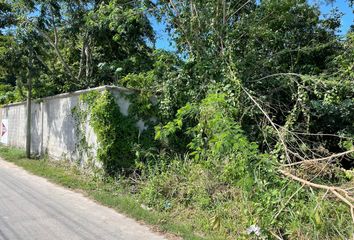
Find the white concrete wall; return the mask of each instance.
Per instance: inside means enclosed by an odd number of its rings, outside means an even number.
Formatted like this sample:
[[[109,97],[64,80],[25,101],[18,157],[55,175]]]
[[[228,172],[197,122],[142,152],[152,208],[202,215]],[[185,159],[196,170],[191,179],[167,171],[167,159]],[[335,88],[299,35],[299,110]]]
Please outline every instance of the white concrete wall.
[[[8,119],[8,129],[7,127],[8,135],[8,145],[20,148],[24,148],[25,146],[26,126],[26,117],[25,119],[26,113],[26,108],[24,103],[20,103],[22,104],[16,104],[11,107],[8,107],[1,109],[1,116],[0,114],[1,119]]]
[[[54,96],[33,101],[32,106],[31,130],[32,134],[31,143],[31,148],[32,154],[39,155],[48,154],[48,156],[54,159],[64,159],[85,161],[88,156],[80,156],[77,148],[78,140],[75,120],[72,114],[72,109],[77,105],[81,94],[96,90],[101,91],[108,90],[112,92],[116,98],[122,114],[127,115],[129,106],[131,104],[126,96],[135,93],[131,90],[118,87],[104,86],[102,87]],[[26,138],[26,103],[17,103],[3,106],[0,110],[0,124],[2,119],[8,119],[8,145],[21,148],[25,148]],[[97,148],[96,136],[89,124],[89,118],[83,127],[86,140],[89,145],[92,146],[92,152],[94,156]],[[81,157],[85,159],[77,159]]]

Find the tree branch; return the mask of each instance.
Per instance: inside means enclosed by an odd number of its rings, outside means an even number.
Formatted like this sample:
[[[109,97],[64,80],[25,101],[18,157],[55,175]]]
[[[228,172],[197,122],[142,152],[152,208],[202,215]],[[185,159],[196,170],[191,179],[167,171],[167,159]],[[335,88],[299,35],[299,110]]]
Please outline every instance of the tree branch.
[[[301,157],[303,159],[302,161],[286,164],[283,166],[292,166],[299,165],[305,163],[312,162],[316,162],[329,160],[329,161],[333,159],[338,157],[350,154],[354,152],[354,150],[350,150],[336,154],[334,154],[330,156],[321,158],[309,159],[305,159]]]
[[[333,187],[325,185],[317,184],[298,177],[294,175],[287,171],[283,170],[280,169],[279,172],[285,176],[304,184],[308,186],[320,189],[327,190],[333,193],[338,199],[347,204],[350,208],[351,215],[353,223],[354,223],[354,200],[349,194],[347,191],[341,188],[337,187]],[[339,194],[340,191],[343,195]]]

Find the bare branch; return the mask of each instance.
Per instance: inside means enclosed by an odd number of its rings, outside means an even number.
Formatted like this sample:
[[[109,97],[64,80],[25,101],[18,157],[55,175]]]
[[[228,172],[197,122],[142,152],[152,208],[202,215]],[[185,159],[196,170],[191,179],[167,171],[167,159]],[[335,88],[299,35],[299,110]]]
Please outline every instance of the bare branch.
[[[354,150],[350,150],[336,154],[333,154],[333,155],[321,158],[311,159],[306,159],[302,158],[303,160],[298,162],[290,163],[283,166],[292,166],[299,165],[305,163],[313,162],[326,161],[326,160],[330,161],[335,158],[343,156],[350,154],[354,152]]]
[[[241,86],[242,89],[245,93],[251,100],[261,111],[263,114],[267,119],[270,123],[277,133],[280,141],[283,146],[285,155],[288,162],[290,163],[290,157],[288,153],[288,149],[282,134],[280,132],[273,121],[272,121],[270,117],[260,105],[253,97],[245,88]]]
[[[334,194],[338,199],[347,204],[350,208],[351,215],[353,223],[354,223],[354,200],[353,198],[349,196],[349,194],[346,190],[339,187],[335,187],[319,184],[314,183],[298,177],[285,170],[279,170],[280,173],[287,177],[304,184],[308,186],[320,189],[327,190]]]
[[[234,15],[236,14],[244,7],[250,2],[252,1],[250,0],[249,0],[246,2],[239,8],[234,12],[231,14],[230,14],[228,18],[230,18]]]

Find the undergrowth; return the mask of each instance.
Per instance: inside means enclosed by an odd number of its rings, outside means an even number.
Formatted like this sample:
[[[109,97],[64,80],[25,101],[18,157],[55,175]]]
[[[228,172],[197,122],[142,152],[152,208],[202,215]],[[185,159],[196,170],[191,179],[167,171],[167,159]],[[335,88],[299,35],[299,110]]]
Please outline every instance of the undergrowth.
[[[256,143],[250,142],[230,112],[224,94],[210,94],[199,104],[188,104],[179,110],[175,119],[165,125],[156,128],[156,139],[161,140],[167,147],[176,141],[177,131],[183,131],[189,137],[190,141],[185,143],[189,151],[184,155],[159,155],[159,160],[149,165],[140,165],[142,174],[137,179],[135,184],[138,189],[138,193],[142,201],[158,211],[167,212],[176,219],[190,222],[198,232],[206,235],[216,232],[225,239],[272,239],[281,236],[285,239],[349,239],[353,235],[354,227],[350,222],[350,212],[345,204],[325,198],[325,192],[310,189],[279,174],[278,170],[280,166],[277,153],[261,153]],[[353,187],[353,183],[342,177],[342,181]]]
[[[281,239],[295,240],[300,239],[349,239],[353,237],[354,227],[347,206],[336,199],[327,198],[327,192],[310,188],[279,174],[281,153],[277,148],[272,152],[261,152],[257,143],[250,141],[240,125],[235,119],[235,112],[232,113],[223,93],[211,93],[198,104],[186,104],[183,108],[179,109],[175,119],[163,125],[155,126],[155,141],[150,140],[149,144],[140,144],[134,122],[121,114],[113,96],[108,91],[98,94],[87,95],[82,98],[89,105],[90,124],[98,138],[99,147],[97,157],[102,162],[107,175],[93,175],[84,177],[78,169],[45,161],[28,161],[13,150],[1,149],[0,156],[12,161],[36,174],[46,177],[67,187],[84,190],[88,195],[102,203],[115,208],[148,223],[160,226],[160,229],[175,233],[186,239]],[[353,188],[354,182],[348,177],[334,172],[329,175],[323,174],[316,181],[330,183],[334,173],[337,182]],[[135,170],[128,173],[118,169],[128,167]],[[152,143],[159,148],[148,147]]]
[[[220,175],[216,170],[205,168],[202,164],[186,159],[176,159],[175,160],[148,167],[143,177],[136,186],[141,200],[150,207],[160,212],[168,212],[173,219],[190,223],[198,234],[206,236],[215,233],[225,239],[275,239],[273,234],[287,236],[283,239],[349,239],[354,227],[350,223],[350,215],[346,206],[340,203],[322,199],[324,192],[312,192],[304,188],[299,184],[280,178],[274,173],[259,170],[256,174],[255,184],[247,185],[248,189],[228,183],[220,179]],[[260,235],[248,234],[247,230],[253,225],[260,226]]]

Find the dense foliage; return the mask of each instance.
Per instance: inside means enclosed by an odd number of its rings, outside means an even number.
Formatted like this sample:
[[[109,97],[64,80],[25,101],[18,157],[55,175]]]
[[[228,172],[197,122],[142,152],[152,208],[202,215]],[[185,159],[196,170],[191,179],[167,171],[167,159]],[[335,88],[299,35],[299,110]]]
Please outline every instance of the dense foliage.
[[[339,34],[341,13],[335,11],[323,17],[318,7],[305,0],[243,0],[239,1],[225,0],[100,0],[55,1],[33,0],[1,0],[0,8],[0,104],[24,100],[27,90],[26,80],[33,79],[33,97],[39,97],[108,84],[132,88],[140,94],[134,101],[135,111],[147,119],[152,116],[158,118],[155,127],[142,139],[134,126],[136,119],[121,114],[113,96],[107,92],[83,96],[83,101],[100,145],[97,156],[108,174],[118,176],[124,171],[120,180],[128,185],[144,204],[184,221],[189,220],[198,233],[224,238],[295,239],[352,239],[354,220],[353,175],[354,101],[354,27],[347,33]],[[164,23],[176,46],[176,53],[154,48],[155,36],[151,22],[152,17]],[[353,7],[353,1],[348,1],[348,7]]]

